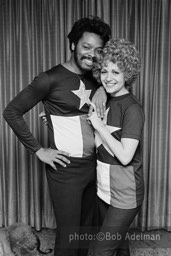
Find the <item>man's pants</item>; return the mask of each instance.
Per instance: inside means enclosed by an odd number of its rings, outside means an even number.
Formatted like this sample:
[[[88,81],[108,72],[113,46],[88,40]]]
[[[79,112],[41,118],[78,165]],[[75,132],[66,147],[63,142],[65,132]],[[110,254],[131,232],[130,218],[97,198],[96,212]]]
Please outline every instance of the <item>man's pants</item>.
[[[97,239],[95,244],[92,251],[91,249],[88,255],[91,256],[128,256],[130,255],[129,248],[129,239],[126,239],[128,230],[131,223],[140,209],[140,206],[136,208],[132,209],[122,209],[116,208],[107,204],[103,201],[100,199],[98,199],[99,215],[99,224],[101,223],[100,233],[97,234],[96,239]]]
[[[87,255],[87,249],[84,248],[89,246],[85,240],[85,244],[82,243],[81,249],[77,249],[80,247],[79,242],[80,244],[79,237],[80,227],[82,227],[82,233],[89,231],[87,229],[91,227],[94,213],[96,193],[96,160],[94,156],[93,158],[89,159],[70,158],[71,163],[65,168],[57,164],[57,171],[53,170],[50,166],[47,166],[47,177],[56,220],[57,225],[57,229],[54,256],[75,256],[77,255],[82,256]]]

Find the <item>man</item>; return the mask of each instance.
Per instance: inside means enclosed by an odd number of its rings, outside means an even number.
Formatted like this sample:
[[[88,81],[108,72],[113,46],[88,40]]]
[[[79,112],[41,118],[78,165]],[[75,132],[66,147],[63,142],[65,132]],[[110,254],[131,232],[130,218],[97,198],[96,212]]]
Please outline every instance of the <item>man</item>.
[[[111,31],[108,25],[98,18],[83,18],[76,22],[68,36],[70,44],[71,57],[66,63],[58,65],[47,71],[40,74],[33,81],[10,102],[4,112],[4,117],[16,134],[20,140],[30,152],[34,153],[42,161],[47,164],[47,177],[57,224],[57,230],[54,256],[61,255],[86,255],[86,250],[78,250],[79,242],[70,243],[69,239],[74,234],[78,235],[80,231],[80,227],[88,227],[92,225],[92,220],[94,211],[96,187],[95,184],[96,177],[95,172],[96,161],[94,143],[94,135],[92,127],[87,121],[87,117],[90,101],[94,98],[93,102],[97,104],[97,109],[107,99],[101,86],[96,93],[98,85],[91,75],[92,68],[97,57],[100,56],[101,50],[110,37]],[[50,144],[50,148],[43,148],[37,140],[33,136],[24,122],[23,115],[41,101],[43,102],[47,119],[49,124],[48,128]]]

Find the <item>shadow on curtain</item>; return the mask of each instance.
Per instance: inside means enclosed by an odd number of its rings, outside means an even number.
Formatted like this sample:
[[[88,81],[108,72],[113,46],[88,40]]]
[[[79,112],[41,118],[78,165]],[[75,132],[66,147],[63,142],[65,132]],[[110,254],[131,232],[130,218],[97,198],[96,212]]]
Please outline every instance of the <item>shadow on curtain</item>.
[[[55,228],[55,222],[46,179],[45,166],[34,157],[28,153],[2,118],[2,111],[10,100],[31,81],[38,73],[66,60],[70,54],[67,39],[67,35],[75,21],[80,18],[89,15],[99,16],[111,25],[113,37],[124,38],[135,42],[142,56],[143,65],[139,80],[133,88],[133,92],[140,100],[144,108],[146,119],[144,130],[144,159],[145,197],[142,210],[133,225],[143,230],[148,230],[162,228],[171,231],[171,173],[171,159],[170,155],[171,141],[170,131],[171,121],[170,117],[171,99],[170,83],[171,79],[171,35],[170,31],[171,23],[171,4],[169,0],[101,0],[97,1],[91,0],[57,0],[26,1],[0,0],[0,7],[0,95],[1,99],[0,104],[0,137],[1,141],[0,150],[0,226],[9,225],[15,222],[20,221],[29,224],[39,230],[43,227]],[[25,115],[25,119],[32,132],[41,142],[43,146],[48,146],[47,139],[47,127],[41,123],[38,115],[44,107],[40,104]]]

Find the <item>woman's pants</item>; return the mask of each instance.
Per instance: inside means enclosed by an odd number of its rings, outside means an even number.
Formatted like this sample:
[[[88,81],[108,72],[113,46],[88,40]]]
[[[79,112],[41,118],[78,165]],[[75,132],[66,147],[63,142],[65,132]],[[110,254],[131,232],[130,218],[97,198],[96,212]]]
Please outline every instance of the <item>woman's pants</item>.
[[[113,255],[122,256],[128,256],[130,255],[129,248],[129,239],[125,239],[130,225],[133,220],[138,212],[140,208],[140,206],[136,208],[132,209],[122,209],[116,208],[107,204],[103,201],[100,199],[98,199],[99,215],[99,223],[101,223],[100,233],[97,234],[96,239],[97,237],[96,242],[93,248],[93,251],[90,251],[88,255],[97,256],[115,256]]]

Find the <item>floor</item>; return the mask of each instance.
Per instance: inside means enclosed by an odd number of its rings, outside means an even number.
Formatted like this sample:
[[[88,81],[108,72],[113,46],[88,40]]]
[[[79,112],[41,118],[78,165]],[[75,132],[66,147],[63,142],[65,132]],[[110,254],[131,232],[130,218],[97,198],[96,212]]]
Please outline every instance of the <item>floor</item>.
[[[130,243],[131,256],[171,256],[171,232],[167,232],[163,230],[158,230],[147,232],[140,232],[136,230],[133,230],[127,234],[127,239],[129,239]],[[41,248],[42,250],[46,250],[48,248],[53,248],[54,244],[55,236],[55,230],[45,229],[44,228],[41,232],[37,232],[38,235],[41,241]],[[49,256],[53,256],[53,252],[47,255]]]

